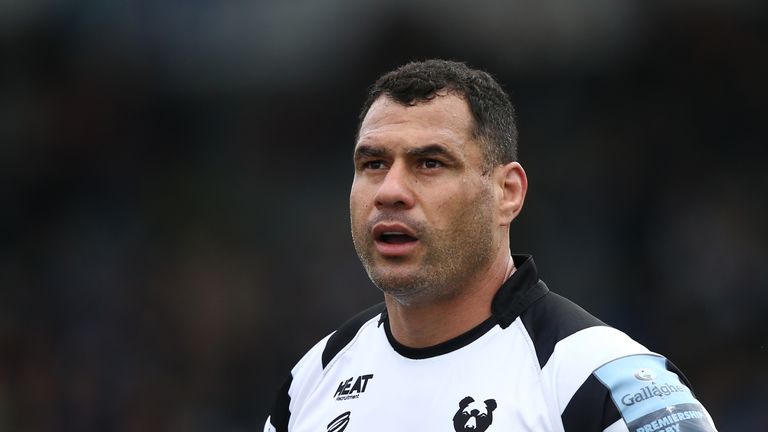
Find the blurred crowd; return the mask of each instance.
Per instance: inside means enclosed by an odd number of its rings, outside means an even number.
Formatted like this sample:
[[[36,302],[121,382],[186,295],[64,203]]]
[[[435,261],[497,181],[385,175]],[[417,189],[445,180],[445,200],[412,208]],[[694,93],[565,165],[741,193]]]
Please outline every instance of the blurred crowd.
[[[672,360],[686,373],[721,430],[768,431],[768,182],[766,135],[768,88],[768,13],[759,1],[661,2],[534,0],[461,2],[351,1],[102,1],[6,0],[0,4],[0,168],[2,198],[0,254],[0,431],[260,431],[277,389],[303,351],[359,310],[381,299],[357,261],[349,232],[348,200],[357,114],[367,88],[380,74],[412,59],[439,57],[460,60],[493,73],[511,94],[519,115],[520,157],[531,181],[526,206],[512,228],[511,245],[514,253],[532,253],[548,286]]]

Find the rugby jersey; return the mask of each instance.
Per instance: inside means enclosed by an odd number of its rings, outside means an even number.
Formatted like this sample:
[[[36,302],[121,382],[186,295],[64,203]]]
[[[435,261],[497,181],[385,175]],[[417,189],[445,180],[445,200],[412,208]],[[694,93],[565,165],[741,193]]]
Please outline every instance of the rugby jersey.
[[[438,345],[426,348],[409,348],[398,343],[391,335],[386,308],[381,303],[359,314],[311,348],[296,365],[280,391],[263,431],[272,432],[472,431],[476,432],[525,431],[685,432],[716,431],[712,419],[694,395],[686,378],[671,362],[605,324],[570,301],[550,291],[539,278],[531,256],[512,256],[517,270],[501,287],[492,301],[492,317],[465,333]]]

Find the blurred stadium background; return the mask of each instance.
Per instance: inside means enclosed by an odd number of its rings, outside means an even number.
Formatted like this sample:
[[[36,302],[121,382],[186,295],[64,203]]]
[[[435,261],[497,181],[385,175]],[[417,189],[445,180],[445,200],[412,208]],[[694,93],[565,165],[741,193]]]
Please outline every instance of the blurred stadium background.
[[[260,431],[276,389],[306,348],[358,310],[381,299],[357,261],[349,236],[347,199],[352,173],[351,154],[357,114],[367,86],[381,73],[409,60],[438,57],[462,60],[494,73],[510,92],[519,112],[521,159],[532,182],[525,209],[512,230],[513,251],[533,254],[549,286],[672,360],[685,371],[722,430],[768,431],[768,180],[766,138],[768,87],[768,16],[764,2],[744,0],[641,2],[598,0],[455,1],[353,0],[102,1],[4,0],[0,2],[0,164],[2,198],[0,256],[0,431]]]

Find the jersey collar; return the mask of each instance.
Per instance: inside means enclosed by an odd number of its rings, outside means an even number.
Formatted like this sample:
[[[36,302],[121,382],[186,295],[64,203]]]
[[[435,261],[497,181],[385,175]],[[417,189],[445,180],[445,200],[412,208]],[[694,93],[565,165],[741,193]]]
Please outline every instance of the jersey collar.
[[[512,275],[500,288],[494,297],[491,306],[492,315],[498,320],[498,324],[503,328],[507,327],[525,310],[549,291],[547,287],[538,277],[538,272],[531,255],[512,255],[516,270]]]
[[[388,341],[395,351],[407,358],[416,359],[424,359],[441,355],[457,350],[473,342],[498,324],[502,328],[507,328],[523,311],[549,291],[545,284],[539,280],[536,267],[530,255],[512,255],[516,270],[501,286],[494,297],[491,306],[492,315],[488,319],[461,335],[447,341],[434,346],[422,348],[412,348],[401,344],[392,336],[387,312],[383,311],[378,324],[383,325]]]

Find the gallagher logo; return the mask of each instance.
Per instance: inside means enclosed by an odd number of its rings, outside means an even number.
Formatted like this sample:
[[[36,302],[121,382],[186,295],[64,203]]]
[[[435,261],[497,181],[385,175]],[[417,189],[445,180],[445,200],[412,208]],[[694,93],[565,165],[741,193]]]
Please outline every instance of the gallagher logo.
[[[374,375],[372,374],[368,374],[355,377],[353,377],[341,382],[333,396],[339,401],[359,398],[362,393],[366,390],[369,380],[373,379]]]
[[[621,402],[626,406],[631,406],[637,403],[640,403],[646,400],[654,398],[665,398],[675,393],[686,393],[690,391],[685,386],[666,383],[662,385],[651,385],[643,387],[639,392],[633,394],[631,393],[626,394],[621,398]]]
[[[327,426],[327,432],[343,432],[346,428],[350,420],[350,411],[348,411],[343,413],[331,421]]]

